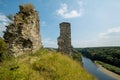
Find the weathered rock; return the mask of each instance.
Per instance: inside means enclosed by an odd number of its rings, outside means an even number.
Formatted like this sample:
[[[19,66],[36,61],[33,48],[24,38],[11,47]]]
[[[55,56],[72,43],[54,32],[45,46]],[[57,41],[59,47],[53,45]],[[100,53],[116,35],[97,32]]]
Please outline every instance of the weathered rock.
[[[5,32],[4,37],[5,41],[9,44],[9,48],[10,50],[13,54],[13,55],[17,56],[22,54],[26,52],[27,51],[31,51],[33,52],[41,48],[42,46],[40,34],[39,16],[38,15],[37,11],[35,11],[34,7],[30,4],[23,4],[25,5],[21,5],[19,6],[20,10],[14,17],[14,22],[11,24],[5,27],[7,27],[7,28]]]
[[[69,54],[70,56],[72,52],[71,39],[71,32],[70,23],[64,22],[62,23],[60,23],[60,36],[58,38],[58,51],[64,53],[65,54]]]

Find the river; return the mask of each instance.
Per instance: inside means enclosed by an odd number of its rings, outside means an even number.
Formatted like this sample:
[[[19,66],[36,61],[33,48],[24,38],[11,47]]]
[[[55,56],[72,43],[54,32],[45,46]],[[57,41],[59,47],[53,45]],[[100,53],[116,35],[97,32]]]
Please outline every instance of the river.
[[[97,78],[99,79],[97,80],[117,80],[115,79],[110,76],[109,76],[101,71],[90,59],[83,56],[82,55],[82,59],[83,65],[86,70]]]

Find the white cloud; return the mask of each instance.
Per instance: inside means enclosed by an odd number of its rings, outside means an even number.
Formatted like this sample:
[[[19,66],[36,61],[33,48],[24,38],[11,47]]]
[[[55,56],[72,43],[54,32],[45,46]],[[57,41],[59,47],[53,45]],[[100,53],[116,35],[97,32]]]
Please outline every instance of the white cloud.
[[[7,20],[6,16],[2,14],[0,14],[0,21],[2,21],[6,22]]]
[[[3,35],[3,31],[5,31],[6,27],[5,29],[6,24],[7,26],[9,21],[8,19],[4,14],[0,13],[0,37],[4,36]]]
[[[114,28],[108,29],[106,32],[102,33],[100,33],[100,36],[103,37],[108,37],[113,36],[111,37],[115,36],[119,36],[116,34],[120,34],[120,27],[116,27]]]
[[[70,11],[68,8],[68,5],[66,3],[62,3],[61,6],[57,11],[57,15],[58,15],[64,18],[73,18],[82,16],[83,12],[83,4],[82,0],[79,0],[78,2],[80,9],[81,10],[76,10],[74,9]]]
[[[57,41],[55,41],[50,38],[46,38],[42,40],[43,46],[46,47],[51,47],[56,48],[57,46]]]
[[[93,47],[106,46],[120,46],[120,27],[116,27],[114,28],[108,29],[107,31],[99,34],[97,38],[96,36],[96,39],[91,40],[81,41],[77,40],[73,41],[73,46],[78,47]]]
[[[117,27],[109,29],[105,32],[103,33],[100,33],[100,40],[103,40],[104,41],[103,44],[115,46],[120,46],[120,27]]]

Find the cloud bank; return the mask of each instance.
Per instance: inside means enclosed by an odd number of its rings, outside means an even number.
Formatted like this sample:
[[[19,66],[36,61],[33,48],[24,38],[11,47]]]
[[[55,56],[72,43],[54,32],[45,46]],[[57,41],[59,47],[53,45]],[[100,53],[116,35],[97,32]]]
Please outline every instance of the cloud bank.
[[[76,40],[72,39],[73,48],[74,47],[83,47],[81,48],[88,47],[97,47],[112,46],[120,46],[120,27],[113,27],[115,28],[111,28],[107,30],[104,32],[98,34],[98,37],[94,38],[95,39],[84,40],[80,41],[82,40]],[[46,47],[52,47],[57,48],[57,41],[54,41],[54,40],[50,38],[45,38],[47,39],[43,39],[43,45]]]
[[[120,27],[113,27],[115,28],[111,28],[107,30],[105,31],[107,32],[100,33],[96,39],[88,40],[84,41],[74,40],[72,42],[74,47],[97,47],[110,46],[120,46]]]

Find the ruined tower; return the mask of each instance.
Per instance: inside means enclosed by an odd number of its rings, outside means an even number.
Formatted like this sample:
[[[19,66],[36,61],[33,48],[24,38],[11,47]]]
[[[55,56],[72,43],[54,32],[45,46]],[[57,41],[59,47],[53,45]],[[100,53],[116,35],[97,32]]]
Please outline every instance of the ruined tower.
[[[64,53],[65,54],[69,54],[70,56],[72,52],[71,39],[71,32],[70,23],[66,22],[62,22],[61,24],[60,22],[60,36],[58,38],[58,51]]]
[[[5,40],[8,44],[8,46],[11,52],[14,56],[17,56],[22,54],[26,52],[27,51],[29,51],[34,52],[42,47],[41,39],[40,35],[40,31],[39,18],[37,11],[34,9],[33,5],[29,4],[23,4],[25,5],[20,5],[19,7],[20,11],[17,13],[16,14],[14,17],[14,19],[13,23],[12,23],[9,25],[5,27],[7,28],[4,34],[4,38]]]

